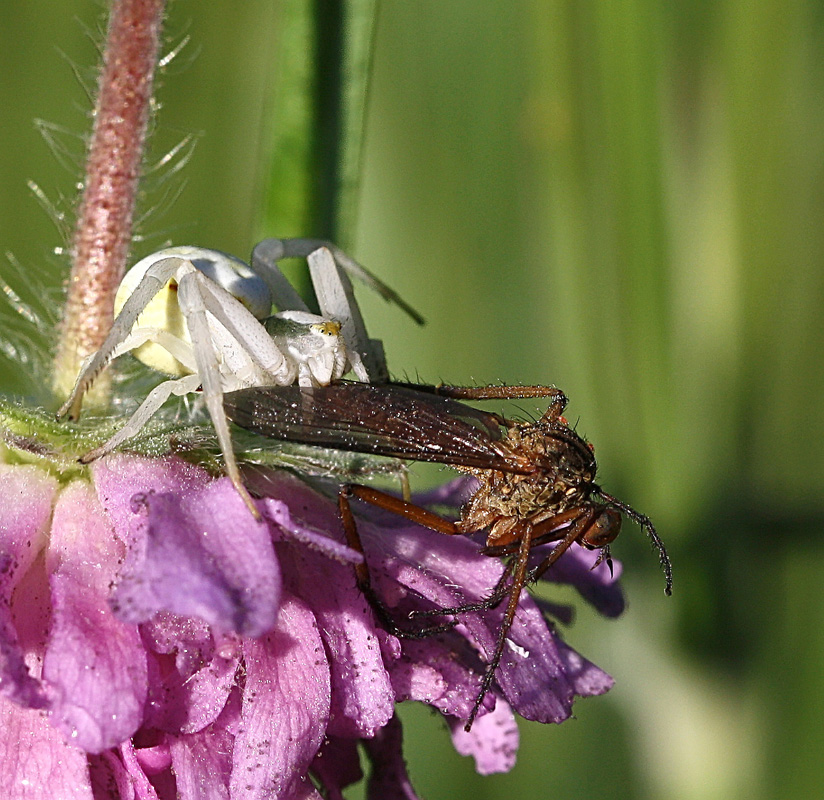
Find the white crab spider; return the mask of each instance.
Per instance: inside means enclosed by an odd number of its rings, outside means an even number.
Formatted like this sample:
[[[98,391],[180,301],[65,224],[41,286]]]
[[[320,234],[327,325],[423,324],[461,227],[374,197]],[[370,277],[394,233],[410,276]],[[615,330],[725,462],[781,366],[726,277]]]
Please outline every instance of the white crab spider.
[[[111,451],[139,432],[170,395],[186,395],[201,388],[222,452],[227,474],[254,515],[259,516],[242,482],[232,448],[228,424],[222,405],[223,393],[246,387],[297,383],[307,386],[326,385],[352,369],[358,379],[370,382],[387,378],[381,343],[368,337],[345,270],[368,282],[382,294],[415,314],[386,287],[338,249],[320,241],[267,239],[254,248],[252,259],[254,270],[239,259],[218,251],[188,246],[167,248],[142,259],[127,273],[119,289],[116,304],[117,316],[103,347],[84,364],[71,394],[57,414],[77,419],[85,393],[110,361],[129,350],[148,365],[173,377],[154,388],[124,426],[109,441],[80,458],[85,464]],[[322,316],[313,315],[276,265],[277,259],[306,256]],[[270,317],[273,302],[282,311]]]

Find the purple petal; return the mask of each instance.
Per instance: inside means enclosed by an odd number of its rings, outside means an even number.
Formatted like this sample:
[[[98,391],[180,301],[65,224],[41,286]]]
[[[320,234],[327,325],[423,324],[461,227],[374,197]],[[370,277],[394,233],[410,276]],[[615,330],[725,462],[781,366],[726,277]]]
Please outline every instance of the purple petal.
[[[217,648],[207,626],[200,621],[163,613],[141,626],[143,640],[151,652],[149,660],[150,678],[145,725],[173,733],[194,733],[212,723],[221,712],[234,685],[241,653],[239,640],[226,637]]]
[[[233,798],[285,798],[298,789],[323,740],[329,716],[330,700],[329,670],[322,642],[313,615],[299,599],[285,594],[275,630],[264,637],[244,640],[244,654],[247,673],[243,699],[242,722],[235,741],[230,793]]]
[[[227,658],[218,653],[207,665],[186,677],[168,664],[164,674],[164,658],[150,657],[150,689],[145,724],[172,733],[194,733],[206,727],[219,716],[235,683],[239,662],[237,655]]]
[[[326,533],[315,531],[305,526],[296,524],[293,520],[288,507],[285,503],[268,498],[264,500],[265,515],[279,526],[285,535],[277,538],[282,541],[290,539],[322,554],[329,559],[335,560],[342,564],[355,565],[364,562],[363,555],[344,544],[333,539]],[[333,519],[331,526],[326,530],[336,530],[339,526],[337,519]],[[316,495],[317,502],[330,505],[324,498]]]
[[[17,604],[19,594],[18,590],[37,557],[46,545],[53,499],[57,486],[57,481],[44,471],[32,466],[16,466],[0,465],[0,495],[3,499],[0,509],[0,692],[19,703],[32,707],[45,707],[46,701],[39,683],[26,666],[24,654],[28,644],[34,647],[33,660],[41,655],[45,625],[43,603],[48,592],[39,592],[41,602],[34,606],[29,603]],[[39,588],[43,589],[43,575],[41,571]]]
[[[363,776],[356,739],[333,737],[327,736],[319,752],[311,765],[311,771],[321,783],[327,800],[344,800],[342,790],[347,787],[361,780]]]
[[[341,541],[343,532],[336,505],[327,498],[312,489],[302,481],[286,472],[269,470],[249,472],[249,488],[264,498],[262,502],[264,514],[280,527],[282,535],[275,537],[280,541],[297,541],[307,547],[343,564],[358,564],[364,561],[363,555]]]
[[[370,563],[382,563],[384,575],[378,575],[383,598],[398,597],[398,586],[393,587],[386,577],[391,574],[397,582],[441,607],[447,607],[481,599],[489,594],[502,572],[500,560],[479,554],[477,544],[464,537],[449,537],[418,527],[376,530],[372,525],[362,523],[360,529]],[[508,637],[509,645],[504,651],[496,679],[508,700],[519,714],[529,719],[545,722],[558,722],[570,716],[573,696],[572,686],[564,675],[564,665],[557,648],[555,635],[551,632],[532,598],[525,591],[521,597],[518,611]],[[499,607],[492,610],[461,615],[462,628],[476,647],[489,659],[494,649],[505,608]]]
[[[468,501],[478,488],[478,479],[466,476],[459,476],[435,488],[423,493],[415,493],[414,502],[422,506],[439,505],[450,506],[458,508]]]
[[[533,599],[524,592],[521,599],[518,612],[512,625],[496,679],[508,701],[520,715],[527,719],[543,722],[559,723],[570,716],[574,694],[572,685],[565,673],[565,665],[559,651],[559,639],[548,627]],[[497,637],[497,623],[494,631]]]
[[[96,461],[92,467],[94,482],[101,504],[112,519],[117,533],[123,541],[129,542],[134,515],[131,505],[132,497],[142,494],[174,492],[183,497],[198,493],[213,480],[205,470],[176,457],[170,457],[150,459],[120,454],[112,454]]]
[[[366,800],[418,800],[408,775],[402,751],[402,726],[396,715],[374,738],[364,740],[363,745],[372,765],[372,769],[367,783]]]
[[[166,612],[160,612],[147,622],[141,625],[141,632],[144,643],[152,651],[159,654],[170,654],[174,656],[176,668],[186,679],[210,662],[215,652],[215,643],[211,630],[207,624],[201,620],[180,616]]]
[[[457,752],[462,755],[474,757],[478,774],[485,775],[510,771],[515,764],[519,742],[519,732],[515,718],[510,706],[499,697],[494,710],[477,719],[474,723],[470,732],[464,731],[464,721],[453,718],[449,720],[453,743]]]
[[[212,725],[194,734],[170,737],[170,751],[180,800],[228,800],[234,738],[232,731],[236,726],[240,717],[240,694],[235,691],[220,716]]]
[[[67,743],[62,733],[52,726],[44,712],[32,709],[25,709],[0,696],[0,762],[3,766],[0,782],[3,797],[12,800],[19,798],[30,800],[92,800],[92,792],[86,757],[83,751]]]
[[[182,495],[169,493],[136,495],[132,501],[134,539],[112,601],[120,617],[131,622],[142,622],[163,609],[184,616],[195,616],[207,622],[216,630],[256,637],[272,629],[276,621],[280,595],[280,574],[267,525],[254,520],[228,478],[210,483],[201,490]]]
[[[608,563],[602,561],[598,566],[594,566],[599,556],[599,551],[586,549],[575,543],[544,575],[541,579],[556,583],[572,585],[584,599],[594,606],[602,614],[611,618],[619,616],[625,609],[625,598],[621,587],[618,582],[623,570],[621,562],[613,561],[613,569],[611,573]],[[553,545],[549,543],[533,550],[531,561],[536,562],[549,553]]]
[[[89,752],[101,752],[130,737],[140,725],[147,689],[146,656],[137,629],[118,620],[108,606],[109,589],[122,555],[122,547],[113,534],[110,524],[89,485],[78,481],[64,489],[56,504],[46,564],[52,589],[53,611],[51,629],[43,666],[43,677],[53,692],[53,721],[82,748]]]
[[[356,584],[352,564],[363,560],[362,555],[329,537],[317,534],[318,538],[343,548],[358,559],[340,559],[326,546],[307,546],[307,539],[295,544],[287,540],[276,546],[288,590],[306,602],[316,618],[329,659],[331,672],[332,700],[329,733],[336,736],[370,737],[391,718],[394,711],[394,694],[384,663],[372,613]],[[289,503],[292,512],[285,521],[292,529],[308,530],[307,525],[320,530],[341,531],[336,505],[310,489],[302,482],[284,473],[269,474],[266,490]],[[270,499],[265,501],[268,510],[279,501]],[[300,524],[292,519],[300,516]]]
[[[162,773],[169,769],[172,763],[169,746],[165,741],[161,744],[149,747],[141,747],[134,750],[134,756],[146,776],[154,776]]]
[[[403,644],[403,656],[390,668],[397,701],[412,700],[428,704],[446,714],[467,720],[480,688],[480,666],[476,655],[461,636],[454,631],[420,640],[406,640]],[[484,708],[491,709],[495,703],[490,695],[485,699]],[[479,667],[473,670],[472,665]]]
[[[394,693],[385,667],[371,612],[356,586],[352,569],[298,546],[278,545],[278,552],[282,559],[290,591],[305,599],[316,619],[330,664],[332,697],[329,732],[336,736],[368,737],[388,722],[394,711]]]
[[[123,764],[126,771],[130,778],[136,800],[158,800],[158,795],[145,773],[135,755],[134,747],[131,740],[126,740],[119,748]]]
[[[447,536],[418,526],[382,527],[360,520],[359,529],[368,560],[373,570],[373,578],[386,602],[394,605],[409,595],[409,588],[416,595],[430,600],[433,605],[443,607],[458,605],[485,596],[501,576],[502,566],[499,560],[481,555],[477,544],[464,536]]]
[[[579,696],[591,696],[600,695],[611,689],[614,684],[614,679],[609,675],[570,647],[564,642],[559,640],[558,644],[560,653],[565,665],[566,672],[573,684],[575,694]]]

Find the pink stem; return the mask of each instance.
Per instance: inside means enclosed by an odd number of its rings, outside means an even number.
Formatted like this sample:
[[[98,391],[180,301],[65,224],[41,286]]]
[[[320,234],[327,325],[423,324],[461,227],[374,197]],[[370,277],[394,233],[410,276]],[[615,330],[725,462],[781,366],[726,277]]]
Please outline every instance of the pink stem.
[[[85,181],[71,250],[72,262],[67,299],[55,364],[55,389],[61,395],[67,395],[84,358],[100,348],[112,324],[115,293],[124,273],[131,241],[135,204],[153,88],[154,71],[157,62],[165,0],[113,0],[91,139],[88,152]]]

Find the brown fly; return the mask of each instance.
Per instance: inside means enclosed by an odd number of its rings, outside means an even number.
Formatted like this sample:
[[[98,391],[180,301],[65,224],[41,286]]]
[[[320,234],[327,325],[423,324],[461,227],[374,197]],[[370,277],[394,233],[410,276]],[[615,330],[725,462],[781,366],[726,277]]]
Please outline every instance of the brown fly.
[[[460,520],[452,521],[408,501],[371,487],[349,483],[339,489],[339,508],[348,543],[363,553],[350,501],[354,497],[438,532],[451,535],[486,531],[485,555],[512,556],[492,593],[480,603],[436,610],[436,614],[451,615],[493,608],[508,596],[507,606],[494,651],[485,669],[479,694],[465,727],[469,730],[498,667],[524,585],[541,577],[575,541],[586,548],[600,550],[598,562],[609,562],[609,546],[621,530],[622,514],[641,525],[657,549],[666,579],[666,594],[672,593],[671,565],[664,546],[650,519],[606,492],[595,482],[596,464],[592,447],[568,425],[562,414],[568,400],[560,390],[544,386],[426,387],[403,384],[381,385],[343,382],[319,388],[283,387],[257,387],[226,394],[223,401],[228,417],[242,427],[269,437],[338,449],[447,464],[478,479],[478,488],[462,508]],[[465,405],[457,400],[545,398],[551,403],[539,420],[529,423],[515,421]],[[393,624],[387,610],[372,589],[367,565],[358,568],[357,582],[385,624],[400,635],[407,635]],[[550,542],[558,543],[535,567],[528,568],[531,548]]]

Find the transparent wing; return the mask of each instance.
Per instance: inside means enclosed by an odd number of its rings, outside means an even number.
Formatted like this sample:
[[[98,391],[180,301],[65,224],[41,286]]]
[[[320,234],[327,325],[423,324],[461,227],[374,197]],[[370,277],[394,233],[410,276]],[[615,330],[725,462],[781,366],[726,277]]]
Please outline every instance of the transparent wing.
[[[268,437],[339,449],[408,459],[527,474],[535,470],[529,460],[511,453],[505,442],[506,430],[500,417],[447,398],[400,386],[342,382],[330,386],[314,388],[288,387],[257,387],[225,394],[224,407],[229,418],[242,427]]]

